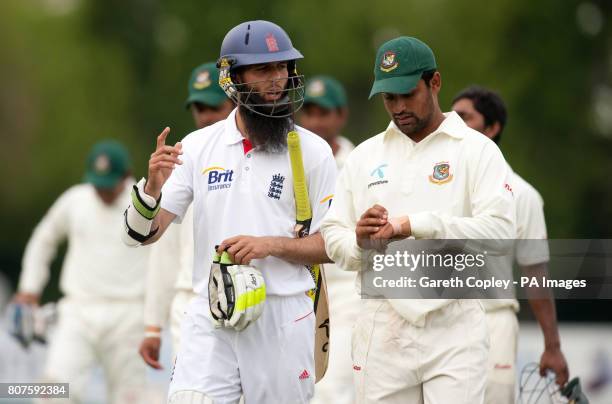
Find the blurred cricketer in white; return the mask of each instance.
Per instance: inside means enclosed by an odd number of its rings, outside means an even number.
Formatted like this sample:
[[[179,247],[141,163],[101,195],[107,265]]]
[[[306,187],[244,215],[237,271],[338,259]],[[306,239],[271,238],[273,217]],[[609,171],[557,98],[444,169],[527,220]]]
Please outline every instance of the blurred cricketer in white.
[[[18,290],[14,300],[17,304],[37,304],[50,274],[50,265],[60,243],[67,238],[68,248],[64,261],[60,281],[60,288],[64,296],[60,301],[58,324],[50,344],[44,372],[44,381],[70,383],[70,400],[53,399],[53,402],[80,403],[87,387],[91,369],[96,362],[102,366],[107,385],[108,402],[114,404],[138,403],[145,385],[145,367],[137,353],[143,326],[144,281],[149,248],[129,249],[117,236],[117,230],[123,223],[122,213],[130,198],[130,189],[134,182],[130,175],[129,157],[124,147],[116,141],[105,141],[95,145],[88,158],[87,164],[86,183],[73,186],[58,198],[35,229],[26,247]]]

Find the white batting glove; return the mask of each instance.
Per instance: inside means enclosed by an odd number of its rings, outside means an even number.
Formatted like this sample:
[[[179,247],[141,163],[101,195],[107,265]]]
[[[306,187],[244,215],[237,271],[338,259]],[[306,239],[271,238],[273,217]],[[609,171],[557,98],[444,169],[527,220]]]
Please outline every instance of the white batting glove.
[[[229,258],[225,252],[220,262],[214,262],[212,266],[209,281],[209,304],[215,327],[226,327],[241,331],[259,318],[263,311],[266,295],[265,283],[261,272],[252,266],[228,264]]]

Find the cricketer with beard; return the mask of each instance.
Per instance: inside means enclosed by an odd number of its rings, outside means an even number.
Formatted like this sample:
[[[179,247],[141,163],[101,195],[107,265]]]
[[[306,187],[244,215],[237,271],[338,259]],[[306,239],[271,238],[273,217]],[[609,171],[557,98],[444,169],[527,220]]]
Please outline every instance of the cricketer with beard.
[[[142,179],[134,190],[133,203],[127,208],[125,242],[130,245],[146,244],[156,241],[172,221],[181,221],[189,205],[193,202],[195,251],[193,282],[197,296],[188,309],[181,328],[181,342],[169,392],[170,403],[237,403],[242,394],[248,403],[308,403],[314,391],[314,317],[312,300],[305,293],[315,285],[304,265],[329,262],[318,227],[328,209],[335,184],[336,166],[330,148],[324,140],[312,133],[293,124],[293,113],[303,102],[302,77],[297,74],[296,60],[304,57],[293,46],[289,37],[281,27],[266,21],[251,21],[240,24],[228,32],[222,44],[219,61],[221,86],[238,106],[226,119],[192,133],[173,146],[165,145],[169,127],[159,135],[155,152],[151,156],[147,181]],[[252,303],[262,315],[247,317],[248,328],[240,329],[218,320],[214,314],[224,315],[225,300],[212,301],[224,280],[220,278],[208,283],[216,246],[218,253],[227,252],[234,264],[241,264],[231,284],[240,283],[245,278],[254,282],[241,285],[258,292],[265,287],[267,299]],[[292,129],[299,134],[304,157],[304,167],[313,214],[310,236],[296,240],[293,233],[296,216],[292,174],[287,145],[287,135]]]

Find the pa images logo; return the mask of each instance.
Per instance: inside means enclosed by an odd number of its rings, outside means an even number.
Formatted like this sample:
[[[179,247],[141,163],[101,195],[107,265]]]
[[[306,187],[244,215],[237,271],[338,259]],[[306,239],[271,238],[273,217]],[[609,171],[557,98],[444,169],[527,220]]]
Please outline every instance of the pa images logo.
[[[433,168],[433,173],[429,177],[429,181],[435,184],[440,185],[450,182],[453,178],[453,174],[450,173],[450,164],[447,162],[440,162],[435,164]]]

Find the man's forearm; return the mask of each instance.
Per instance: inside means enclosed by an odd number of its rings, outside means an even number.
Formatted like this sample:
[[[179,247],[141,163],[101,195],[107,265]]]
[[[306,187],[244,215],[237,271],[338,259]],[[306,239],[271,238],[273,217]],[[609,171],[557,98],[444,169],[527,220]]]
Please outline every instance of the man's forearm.
[[[153,243],[160,239],[163,234],[168,227],[172,222],[176,216],[172,213],[167,211],[164,209],[160,209],[159,213],[154,217],[153,222],[151,226],[151,232],[155,231],[155,234],[143,243],[143,245],[148,245]]]
[[[555,306],[552,298],[546,299],[536,298],[538,299],[529,299],[529,304],[542,330],[544,337],[545,349],[554,349],[560,347],[560,341],[557,324]]]
[[[560,340],[558,330],[555,305],[553,296],[549,289],[544,290],[539,287],[536,292],[537,296],[530,296],[529,288],[527,291],[529,304],[542,330],[544,338],[545,349],[554,349],[560,347]],[[546,264],[539,264],[535,265],[522,267],[522,271],[526,276],[539,277],[546,276],[548,272]]]
[[[332,262],[325,252],[325,247],[323,239],[320,233],[316,233],[300,239],[284,237],[271,237],[271,255],[284,260],[301,264],[313,264],[328,263]]]

